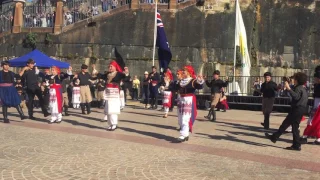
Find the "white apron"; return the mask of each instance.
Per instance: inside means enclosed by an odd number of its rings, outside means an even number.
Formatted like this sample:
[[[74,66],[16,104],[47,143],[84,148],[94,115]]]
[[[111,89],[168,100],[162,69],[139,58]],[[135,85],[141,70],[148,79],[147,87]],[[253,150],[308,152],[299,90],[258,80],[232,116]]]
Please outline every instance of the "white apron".
[[[104,92],[104,99],[106,100],[105,105],[104,113],[107,115],[114,114],[120,114],[120,100],[119,89],[117,88],[111,88],[107,87]]]

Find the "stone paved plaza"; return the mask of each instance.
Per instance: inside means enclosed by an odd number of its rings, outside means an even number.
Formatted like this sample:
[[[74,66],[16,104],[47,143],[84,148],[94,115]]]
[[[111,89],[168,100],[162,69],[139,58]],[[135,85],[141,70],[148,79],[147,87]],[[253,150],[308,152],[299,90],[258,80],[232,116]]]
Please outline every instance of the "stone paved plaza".
[[[204,179],[208,180],[217,179],[320,179],[320,146],[309,144],[303,146],[301,152],[284,151],[284,147],[290,146],[291,134],[286,134],[275,145],[263,137],[265,131],[261,126],[262,116],[261,112],[249,111],[231,110],[225,113],[221,112],[217,114],[218,120],[214,123],[207,121],[203,117],[207,112],[199,110],[193,133],[190,137],[189,141],[181,144],[175,143],[174,139],[178,136],[176,111],[172,112],[166,120],[162,118],[163,113],[159,111],[142,109],[140,104],[131,102],[131,106],[127,106],[120,116],[119,129],[113,132],[109,132],[105,130],[107,123],[99,121],[103,118],[102,109],[93,109],[93,113],[89,116],[80,114],[80,110],[71,110],[72,115],[65,118],[61,124],[48,124],[46,119],[39,113],[34,114],[39,120],[19,120],[15,109],[11,108],[10,112],[11,124],[0,123],[0,164],[1,170],[0,179],[32,180],[41,179],[45,180],[50,179],[60,180],[69,179],[108,179],[112,180],[139,179],[163,179],[170,180],[177,179],[182,180],[186,179],[199,180]],[[279,126],[286,114],[274,113],[271,118],[272,131]],[[307,122],[302,122],[301,128],[303,131]]]

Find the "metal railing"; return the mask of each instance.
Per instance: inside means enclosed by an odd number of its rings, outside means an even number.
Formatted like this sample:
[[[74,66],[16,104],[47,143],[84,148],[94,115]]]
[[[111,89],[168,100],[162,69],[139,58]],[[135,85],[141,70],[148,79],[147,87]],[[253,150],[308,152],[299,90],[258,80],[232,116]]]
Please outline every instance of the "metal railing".
[[[232,77],[228,77],[229,82],[228,87],[224,88],[224,92],[229,95],[237,95],[256,96],[260,96],[259,92],[260,90],[259,88],[264,81],[264,77],[262,76],[238,76]],[[278,91],[276,92],[276,96],[279,97],[288,97],[288,94],[284,91],[283,84],[284,86],[283,76],[273,76],[272,79],[278,86]],[[306,84],[306,88],[309,95],[310,97],[312,94],[314,89],[313,84],[313,77],[308,77],[308,80]],[[198,91],[198,93],[210,93],[210,88],[205,85],[205,89]],[[212,76],[206,78],[209,82],[212,80]],[[222,76],[219,78],[226,81],[226,77]],[[234,77],[235,79],[235,86],[233,83]],[[242,90],[246,88],[246,92]],[[248,81],[245,84],[244,81]]]
[[[55,14],[54,11],[55,7],[43,5],[35,4],[33,5],[24,7],[23,18],[24,16],[24,22],[23,26],[26,27],[54,27]]]
[[[2,11],[1,10],[0,17],[0,33],[10,31],[12,30],[13,22],[14,8],[12,7],[5,9]]]
[[[67,0],[64,7],[64,24],[65,26],[91,17],[96,16],[104,12],[108,12],[109,10],[117,8],[127,4],[131,4],[131,0]]]
[[[154,4],[155,2],[155,0],[140,0],[140,4]],[[169,2],[169,0],[159,0],[158,3],[161,4],[168,4]]]

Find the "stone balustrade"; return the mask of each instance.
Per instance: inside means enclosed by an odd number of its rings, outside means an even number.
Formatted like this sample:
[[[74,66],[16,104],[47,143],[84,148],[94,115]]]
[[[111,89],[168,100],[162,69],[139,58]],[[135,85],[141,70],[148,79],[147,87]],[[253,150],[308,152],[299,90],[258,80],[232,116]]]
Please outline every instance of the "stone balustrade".
[[[24,20],[24,6],[25,0],[14,0],[15,3],[12,27],[12,33],[31,32],[37,32],[41,33],[42,32],[58,34],[62,32],[77,26],[76,24],[83,24],[82,21],[85,22],[92,21],[107,17],[130,9],[135,10],[139,9],[146,10],[150,10],[154,9],[154,4],[142,3],[138,0],[131,0],[131,4],[126,4],[114,9],[102,13],[97,16],[93,16],[77,22],[66,26],[64,19],[64,8],[65,4],[64,0],[57,0],[55,10],[54,21],[54,25],[51,27],[26,27]],[[195,4],[197,0],[190,0],[181,2],[177,0],[172,0],[167,3],[159,3],[158,9],[162,10],[167,9],[171,11],[172,10],[184,9],[185,8]],[[1,37],[11,32],[0,32],[0,37]]]

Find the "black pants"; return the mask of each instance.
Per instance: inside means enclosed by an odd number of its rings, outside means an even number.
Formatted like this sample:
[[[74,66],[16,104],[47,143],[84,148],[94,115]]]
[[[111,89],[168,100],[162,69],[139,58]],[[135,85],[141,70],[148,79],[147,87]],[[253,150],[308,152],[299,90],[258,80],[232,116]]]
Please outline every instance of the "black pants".
[[[149,104],[149,90],[148,85],[147,87],[143,87],[143,92],[145,99],[144,98],[144,103],[145,105]]]
[[[305,107],[294,107],[296,108],[291,108],[290,112],[282,123],[277,132],[276,132],[272,135],[277,139],[284,133],[289,126],[292,126],[293,142],[293,147],[300,147],[301,145],[300,140],[300,136],[299,125],[305,110]]]
[[[44,100],[42,96],[42,93],[40,88],[35,88],[37,89],[27,89],[26,92],[28,96],[28,104],[27,102],[28,112],[29,116],[33,116],[33,111],[34,97],[37,96],[39,100],[41,109],[42,109],[43,114],[48,114],[47,109],[46,109],[44,104]]]
[[[134,101],[135,99],[138,100],[138,89],[134,88],[132,89],[133,93],[132,98]]]

